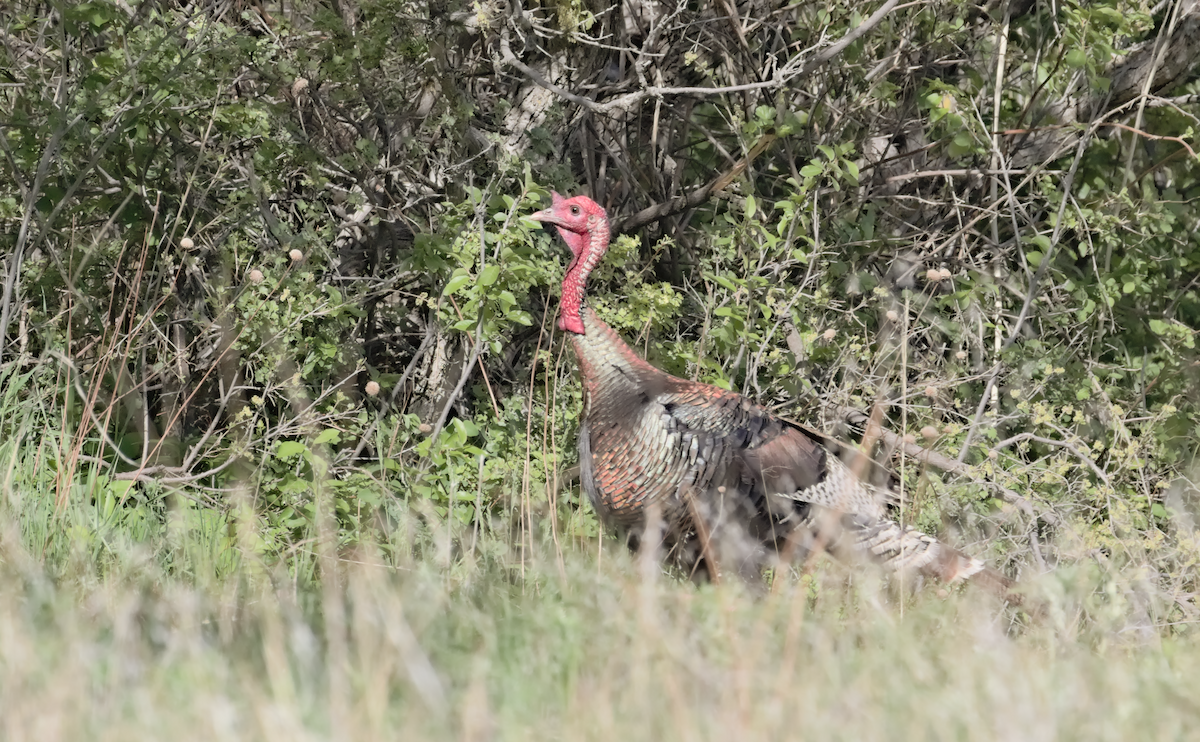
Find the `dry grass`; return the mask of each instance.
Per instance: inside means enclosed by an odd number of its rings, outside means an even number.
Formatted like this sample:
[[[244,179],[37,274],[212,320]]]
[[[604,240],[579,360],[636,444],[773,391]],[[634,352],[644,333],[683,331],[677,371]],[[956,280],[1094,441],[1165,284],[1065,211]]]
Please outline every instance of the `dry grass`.
[[[966,592],[939,599],[928,589],[901,601],[879,585],[849,582],[830,566],[762,598],[727,585],[698,588],[665,578],[623,556],[566,550],[561,573],[550,545],[524,567],[499,541],[447,561],[422,536],[422,527],[410,522],[396,532],[408,541],[346,557],[311,585],[247,560],[223,577],[176,577],[160,568],[161,554],[131,545],[102,572],[80,560],[57,570],[29,552],[29,530],[6,529],[0,555],[0,728],[6,740],[157,739],[460,739],[653,740],[678,739],[1179,739],[1200,722],[1188,681],[1200,648],[1191,636],[1145,623],[1146,601],[1127,601],[1122,583],[1097,574],[1065,571],[1038,586],[1053,606],[1045,622],[1024,627],[980,593]]]

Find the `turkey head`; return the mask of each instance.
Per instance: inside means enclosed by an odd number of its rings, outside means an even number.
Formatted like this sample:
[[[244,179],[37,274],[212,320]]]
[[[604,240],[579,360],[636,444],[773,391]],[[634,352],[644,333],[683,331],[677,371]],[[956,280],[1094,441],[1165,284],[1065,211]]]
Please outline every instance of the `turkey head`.
[[[533,214],[530,218],[545,223],[554,225],[572,252],[572,260],[563,279],[558,328],[564,331],[580,335],[584,334],[584,327],[581,315],[582,303],[588,275],[607,250],[610,236],[608,219],[605,210],[590,198],[581,195],[566,199],[553,192],[551,207]]]

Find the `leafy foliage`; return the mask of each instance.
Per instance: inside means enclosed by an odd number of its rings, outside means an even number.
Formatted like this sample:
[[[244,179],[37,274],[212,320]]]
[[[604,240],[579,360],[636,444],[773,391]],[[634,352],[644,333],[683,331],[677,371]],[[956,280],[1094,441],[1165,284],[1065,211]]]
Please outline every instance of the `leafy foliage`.
[[[540,535],[588,543],[601,531],[570,479],[581,393],[552,319],[566,252],[527,216],[551,190],[587,190],[628,226],[593,277],[588,302],[655,363],[677,374],[745,392],[777,410],[843,433],[844,408],[886,407],[889,427],[970,468],[955,478],[896,457],[915,520],[931,530],[958,529],[1023,575],[1085,560],[1141,567],[1177,599],[1173,627],[1196,615],[1192,463],[1200,423],[1195,335],[1200,319],[1195,77],[1185,58],[1193,13],[1122,2],[984,5],[945,2],[906,7],[878,18],[857,4],[658,8],[638,1],[608,10],[574,1],[527,9],[391,0],[294,6],[140,4],[95,0],[43,12],[18,3],[2,22],[0,241],[6,255],[0,354],[10,407],[29,411],[0,421],[6,441],[48,432],[11,453],[39,463],[18,490],[51,494],[53,504],[19,501],[30,530],[50,534],[66,503],[78,504],[60,558],[112,559],[112,532],[137,540],[195,531],[214,574],[234,574],[244,558],[320,571],[294,555],[316,542],[336,550],[386,540],[406,513],[531,546]],[[1133,61],[1162,35],[1161,85]],[[640,209],[684,199],[649,222],[635,222]],[[832,41],[867,29],[824,59]]]

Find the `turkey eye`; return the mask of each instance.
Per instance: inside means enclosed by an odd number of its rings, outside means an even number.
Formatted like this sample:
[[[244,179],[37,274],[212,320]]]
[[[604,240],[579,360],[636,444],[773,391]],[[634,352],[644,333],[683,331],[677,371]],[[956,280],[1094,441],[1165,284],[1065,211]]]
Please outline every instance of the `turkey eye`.
[[[577,215],[581,212],[580,211],[578,206],[573,206],[572,205],[571,210],[572,215]]]

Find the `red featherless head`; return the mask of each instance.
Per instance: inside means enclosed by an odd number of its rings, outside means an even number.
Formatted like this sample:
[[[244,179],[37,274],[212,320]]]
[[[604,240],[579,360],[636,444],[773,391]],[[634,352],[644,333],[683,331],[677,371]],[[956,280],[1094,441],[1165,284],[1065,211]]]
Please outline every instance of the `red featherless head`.
[[[584,334],[581,310],[588,275],[606,251],[609,243],[609,224],[605,210],[587,196],[581,196],[565,199],[556,193],[552,193],[552,207],[533,214],[531,218],[541,222],[554,225],[572,252],[572,260],[563,280],[558,327],[563,330],[577,334]]]

